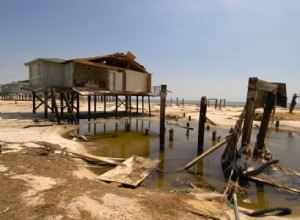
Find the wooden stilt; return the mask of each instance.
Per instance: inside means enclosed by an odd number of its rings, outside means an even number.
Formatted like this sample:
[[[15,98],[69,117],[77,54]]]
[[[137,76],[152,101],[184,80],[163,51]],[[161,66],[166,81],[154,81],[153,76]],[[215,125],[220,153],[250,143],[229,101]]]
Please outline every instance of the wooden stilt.
[[[107,97],[105,94],[103,98],[104,100],[104,113],[106,113],[106,103],[107,99],[106,101]]]
[[[94,101],[93,99],[94,103],[94,111],[96,114],[96,109],[97,97],[98,96],[94,95]]]
[[[92,96],[88,95],[88,121],[92,120],[91,119],[91,97]]]
[[[132,104],[131,100],[132,96],[130,94],[129,99],[129,117],[131,118],[132,109],[132,105],[130,104]]]
[[[48,117],[48,92],[44,92],[44,118],[47,119]]]
[[[142,113],[144,116],[144,96],[142,96]]]
[[[75,122],[75,124],[78,124],[78,121],[74,113],[70,103],[67,97],[67,94],[65,93],[63,93],[63,96],[65,101],[68,108],[68,112],[70,113],[71,117],[71,122]]]
[[[148,96],[148,104],[149,116],[151,119],[151,109],[150,96]]]
[[[115,99],[116,105],[116,113],[115,117],[118,118],[118,95],[116,95],[116,101]]]
[[[137,116],[139,111],[138,110],[138,96],[136,96],[136,112]]]
[[[56,115],[57,123],[60,124],[61,124],[60,116],[59,115],[57,106],[55,97],[55,93],[54,88],[51,88],[52,105],[54,109]]]
[[[77,101],[76,105],[77,103],[77,119],[79,123],[80,113],[80,95],[81,94],[77,93],[77,98],[76,96]]]
[[[61,116],[65,115],[64,114],[64,107],[63,96],[61,92],[60,94],[60,106]]]

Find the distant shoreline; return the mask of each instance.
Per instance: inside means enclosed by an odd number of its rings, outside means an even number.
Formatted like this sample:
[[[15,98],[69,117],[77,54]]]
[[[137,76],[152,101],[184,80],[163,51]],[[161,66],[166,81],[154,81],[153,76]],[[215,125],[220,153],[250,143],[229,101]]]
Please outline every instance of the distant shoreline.
[[[245,106],[246,102],[238,101],[229,101],[225,100],[225,106]],[[200,104],[200,100],[184,100],[184,104]],[[155,103],[159,103],[160,102],[159,99],[152,99],[151,102]],[[209,102],[210,107],[211,106],[215,105],[215,101],[211,100]],[[167,99],[166,102],[167,104],[171,104],[171,100],[169,99]],[[181,104],[182,104],[183,100],[182,99],[180,100],[179,98],[178,103]],[[172,103],[172,104],[176,104],[176,99],[174,100],[173,98]],[[300,108],[300,103],[297,103],[296,106],[298,108]],[[220,102],[220,99],[217,99],[217,103],[219,106]],[[287,103],[287,108],[289,108],[290,104],[291,103]],[[222,102],[222,107],[224,103],[223,104],[223,99]]]

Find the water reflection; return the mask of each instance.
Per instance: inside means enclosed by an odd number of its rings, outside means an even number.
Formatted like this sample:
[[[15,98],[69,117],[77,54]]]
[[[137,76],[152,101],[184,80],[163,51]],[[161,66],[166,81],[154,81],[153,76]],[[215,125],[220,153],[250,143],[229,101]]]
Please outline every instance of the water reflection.
[[[190,127],[194,129],[189,131],[188,137],[185,129],[177,126],[166,125],[166,131],[173,129],[174,134],[173,141],[169,140],[167,132],[166,135],[166,145],[164,149],[160,151],[158,134],[159,128],[159,124],[150,121],[138,119],[126,119],[124,120],[104,120],[103,123],[90,123],[84,124],[76,131],[77,135],[88,135],[91,141],[85,143],[88,152],[97,155],[120,158],[128,158],[133,155],[137,155],[161,160],[159,167],[159,172],[155,173],[142,184],[146,187],[149,187],[165,189],[182,188],[190,187],[190,182],[197,186],[206,187],[212,190],[220,191],[224,187],[225,181],[224,173],[220,161],[224,148],[220,148],[197,163],[192,167],[186,171],[176,171],[180,168],[218,142],[212,141],[212,134],[213,130],[217,130],[217,134],[223,139],[228,135],[228,129],[215,128],[209,130],[205,130],[205,134],[203,148],[199,147],[197,133],[197,124],[190,123]],[[243,206],[249,208],[265,208],[271,206],[281,206],[285,203],[287,207],[292,207],[294,212],[300,213],[300,205],[298,196],[287,192],[283,192],[273,187],[252,182],[246,182],[242,185],[248,189],[248,193],[243,197],[239,199],[239,203]],[[271,150],[275,158],[279,158],[282,165],[300,172],[298,158],[300,151],[298,144],[300,140],[300,135],[292,132],[285,132],[273,130],[267,133],[266,144]],[[259,129],[253,129],[252,137],[254,141]],[[101,170],[97,169],[98,174],[104,173],[107,169]]]

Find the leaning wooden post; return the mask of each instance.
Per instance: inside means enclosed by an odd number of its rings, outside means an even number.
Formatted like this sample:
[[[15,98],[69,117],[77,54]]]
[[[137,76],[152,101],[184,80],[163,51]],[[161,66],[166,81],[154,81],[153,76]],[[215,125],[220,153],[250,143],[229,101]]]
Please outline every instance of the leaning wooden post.
[[[194,165],[196,162],[210,154],[228,142],[227,141],[226,139],[222,141],[213,146],[205,152],[200,155],[184,166],[182,169],[186,170],[187,169]]]
[[[257,140],[255,146],[254,154],[257,154],[253,156],[256,156],[261,157],[260,152],[262,153],[264,149],[265,145],[265,143],[264,142],[267,131],[269,124],[271,114],[273,107],[275,103],[276,92],[274,91],[273,93],[271,92],[268,93],[265,104],[262,120],[260,125],[259,132],[257,136]]]
[[[167,90],[167,86],[165,85],[161,85],[160,98],[160,148],[164,148],[165,142],[165,108],[166,100]]]
[[[215,109],[217,109],[217,99],[215,99]]]
[[[199,152],[203,151],[204,135],[205,123],[206,119],[207,101],[206,96],[202,96],[200,106],[199,122],[198,129],[198,152]]]

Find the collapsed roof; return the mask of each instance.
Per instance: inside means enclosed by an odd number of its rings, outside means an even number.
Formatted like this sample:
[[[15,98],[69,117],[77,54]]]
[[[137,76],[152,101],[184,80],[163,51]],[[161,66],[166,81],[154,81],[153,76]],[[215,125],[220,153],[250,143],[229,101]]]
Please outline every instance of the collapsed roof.
[[[85,58],[79,58],[75,59],[67,60],[56,58],[38,58],[31,61],[25,63],[25,65],[29,65],[40,61],[49,62],[62,63],[60,64],[73,62],[91,66],[103,68],[122,69],[128,69],[146,73],[148,73],[144,67],[142,65],[135,61],[135,56],[130,52],[125,53],[127,54],[121,53],[117,53],[108,55],[100,56]]]

